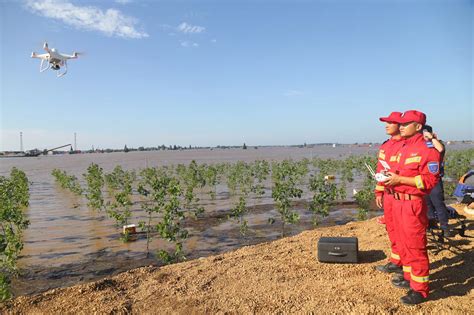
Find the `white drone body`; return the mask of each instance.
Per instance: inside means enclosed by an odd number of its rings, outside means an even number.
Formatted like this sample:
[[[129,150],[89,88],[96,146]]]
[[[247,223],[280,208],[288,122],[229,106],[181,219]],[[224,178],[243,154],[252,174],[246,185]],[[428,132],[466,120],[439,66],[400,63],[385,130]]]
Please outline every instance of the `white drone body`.
[[[49,48],[47,43],[45,42],[42,48],[47,52],[43,54],[37,54],[36,52],[32,52],[31,57],[34,58],[41,59],[40,72],[43,72],[49,69],[55,70],[59,72],[57,72],[57,77],[63,77],[67,72],[67,60],[72,59],[77,59],[79,54],[75,52],[71,55],[63,54],[54,48]],[[62,66],[65,69],[61,72],[60,70]],[[45,62],[48,64],[44,66]]]
[[[390,169],[390,167],[386,161],[380,160],[378,161],[381,163],[384,168],[384,170],[383,171],[379,173],[375,173],[371,167],[367,164],[365,162],[365,165],[371,174],[375,179],[378,182],[383,182],[387,181],[390,177],[390,176],[383,174]]]

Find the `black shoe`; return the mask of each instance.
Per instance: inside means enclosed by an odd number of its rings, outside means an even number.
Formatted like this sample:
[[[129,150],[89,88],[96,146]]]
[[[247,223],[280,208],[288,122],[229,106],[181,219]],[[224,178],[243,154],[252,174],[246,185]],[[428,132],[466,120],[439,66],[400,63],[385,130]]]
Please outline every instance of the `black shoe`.
[[[377,270],[386,273],[392,273],[403,274],[402,267],[396,265],[391,262],[388,263],[384,265],[379,265],[375,267],[376,269]]]
[[[396,288],[405,289],[410,289],[410,282],[404,279],[399,279],[395,278],[391,280],[392,285],[396,287]]]
[[[397,282],[405,280],[404,277],[404,276],[405,275],[396,273],[392,275],[392,280],[395,281],[399,281]]]
[[[426,300],[421,294],[421,293],[411,290],[409,290],[406,296],[400,298],[401,302],[406,305],[416,305],[422,303]]]
[[[429,231],[431,231],[435,229],[438,229],[438,224],[436,219],[429,219],[428,228]]]

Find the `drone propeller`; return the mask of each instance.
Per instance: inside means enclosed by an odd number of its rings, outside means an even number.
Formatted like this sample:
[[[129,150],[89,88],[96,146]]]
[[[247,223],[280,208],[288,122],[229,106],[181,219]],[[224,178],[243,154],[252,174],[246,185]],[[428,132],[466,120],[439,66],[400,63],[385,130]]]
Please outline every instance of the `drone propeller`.
[[[36,44],[37,47],[41,47],[42,50],[48,51],[49,49],[49,41],[45,40],[41,41],[38,41]]]
[[[45,40],[41,41],[34,41],[33,45],[35,46],[33,47],[38,47],[35,49],[39,50],[43,50],[47,52],[48,52],[49,48],[49,41]]]

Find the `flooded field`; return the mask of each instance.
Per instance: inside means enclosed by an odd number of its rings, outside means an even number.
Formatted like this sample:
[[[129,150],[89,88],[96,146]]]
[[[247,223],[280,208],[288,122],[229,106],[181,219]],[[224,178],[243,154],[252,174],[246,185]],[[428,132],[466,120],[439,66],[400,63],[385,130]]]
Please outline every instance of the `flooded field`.
[[[24,234],[25,245],[18,263],[23,275],[13,282],[13,290],[16,295],[35,293],[56,287],[92,280],[144,265],[157,264],[157,260],[146,256],[146,236],[139,234],[135,241],[124,243],[119,239],[120,230],[104,212],[93,211],[87,207],[86,201],[59,187],[50,173],[53,169],[58,168],[76,176],[82,181],[82,175],[91,162],[98,163],[107,173],[120,164],[125,170],[182,163],[187,164],[193,160],[199,163],[209,163],[264,160],[274,160],[312,158],[342,158],[350,155],[375,154],[377,147],[345,146],[341,147],[320,146],[313,148],[265,148],[171,151],[62,155],[45,156],[30,158],[9,158],[0,160],[0,175],[7,175],[14,166],[26,172],[30,183],[30,206],[26,211],[31,224]],[[227,218],[227,211],[234,202],[224,184],[217,187],[217,197],[213,201],[205,192],[200,193],[201,204],[207,209],[199,219],[188,219],[185,224],[191,235],[184,244],[186,258],[191,259],[223,252],[243,246],[276,239],[282,235],[279,226],[268,224],[268,219],[277,215],[271,196],[270,183],[266,182],[266,193],[260,198],[253,198],[248,205],[252,210],[246,218],[249,222],[249,233],[245,238],[240,235],[238,224]],[[343,224],[356,218],[358,212],[349,192],[347,201],[332,209],[328,217],[319,226]],[[301,222],[287,228],[286,235],[294,234],[313,227],[307,205],[310,195],[306,194],[295,206],[301,217]],[[145,217],[136,201],[132,208],[132,223],[137,223]],[[154,238],[150,246],[150,252],[169,246],[159,238]],[[357,178],[347,190],[357,188],[360,183]],[[379,215],[379,211],[371,211],[369,217]]]

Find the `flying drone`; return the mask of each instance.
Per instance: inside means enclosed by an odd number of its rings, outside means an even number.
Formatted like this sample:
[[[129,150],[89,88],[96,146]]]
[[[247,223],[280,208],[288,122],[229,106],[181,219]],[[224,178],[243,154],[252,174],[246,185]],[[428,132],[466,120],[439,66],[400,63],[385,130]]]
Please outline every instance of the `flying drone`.
[[[32,52],[31,57],[34,58],[41,59],[40,72],[43,72],[50,69],[58,71],[57,73],[57,77],[63,77],[67,72],[67,60],[72,59],[77,59],[80,53],[73,52],[73,54],[71,55],[60,53],[57,49],[53,48],[49,48],[46,41],[43,45],[43,49],[47,52],[43,54],[37,54],[36,52]],[[60,70],[61,68],[65,69],[61,72]],[[45,62],[48,63],[44,66]]]

